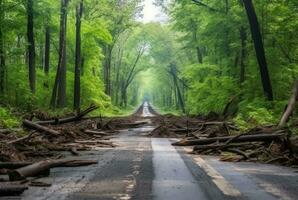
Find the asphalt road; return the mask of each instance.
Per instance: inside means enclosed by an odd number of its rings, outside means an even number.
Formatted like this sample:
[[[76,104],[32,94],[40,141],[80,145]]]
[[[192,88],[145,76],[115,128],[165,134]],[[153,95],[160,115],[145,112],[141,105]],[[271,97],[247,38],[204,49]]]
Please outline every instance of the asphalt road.
[[[208,200],[234,199],[253,200],[298,199],[298,180],[297,171],[291,168],[277,166],[252,163],[234,163],[220,162],[214,157],[203,157],[196,155],[191,155],[186,153],[190,149],[170,146],[174,139],[156,138],[145,137],[144,134],[155,127],[148,125],[141,128],[137,128],[128,130],[122,130],[121,134],[112,140],[119,146],[111,149],[102,149],[90,152],[86,152],[81,156],[84,158],[98,159],[98,164],[90,166],[75,168],[56,168],[51,171],[51,176],[40,179],[40,181],[52,183],[52,187],[32,187],[24,193],[21,197],[1,198],[0,199],[53,200],[90,200],[94,199],[107,200],[117,199],[122,200],[145,200],[149,199],[158,200]],[[143,116],[151,115],[145,103]]]

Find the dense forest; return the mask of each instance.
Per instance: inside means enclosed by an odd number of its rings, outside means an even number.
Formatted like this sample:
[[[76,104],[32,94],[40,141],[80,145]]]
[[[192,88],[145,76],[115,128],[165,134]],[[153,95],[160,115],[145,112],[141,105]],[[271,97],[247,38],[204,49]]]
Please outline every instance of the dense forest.
[[[169,16],[163,21],[145,23],[141,22],[143,5],[141,0],[0,0],[0,127],[9,127],[18,126],[20,118],[32,113],[36,114],[49,113],[54,114],[72,111],[77,112],[91,104],[97,104],[100,108],[96,114],[109,115],[119,115],[135,109],[143,100],[147,100],[161,112],[172,112],[177,114],[194,115],[222,114],[232,118],[242,128],[262,124],[270,124],[278,122],[292,92],[292,88],[298,74],[298,1],[294,0],[273,1],[269,0],[256,1],[252,0],[176,0],[170,1],[158,0],[154,2]]]

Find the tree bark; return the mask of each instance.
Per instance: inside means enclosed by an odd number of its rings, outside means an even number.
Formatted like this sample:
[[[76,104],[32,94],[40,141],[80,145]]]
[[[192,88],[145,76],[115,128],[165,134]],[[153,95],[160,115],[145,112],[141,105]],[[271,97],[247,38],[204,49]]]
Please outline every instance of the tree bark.
[[[271,101],[273,100],[273,95],[270,77],[269,74],[267,64],[264,47],[260,30],[260,26],[258,20],[254,7],[252,0],[243,0],[243,2],[245,7],[249,22],[253,41],[254,43],[257,59],[259,66],[264,93],[268,100]]]
[[[105,48],[105,52],[104,69],[104,77],[105,89],[105,93],[110,96],[111,96],[111,82],[110,78],[111,76],[110,72],[112,55],[112,49],[111,45],[106,45]]]
[[[281,138],[286,135],[282,133],[276,134],[272,133],[274,134],[264,134],[248,135],[244,135],[232,141],[237,143],[240,142],[244,142],[263,141],[269,141],[281,139]],[[211,144],[215,142],[225,142],[235,137],[236,136],[227,136],[223,137],[218,137],[202,139],[190,140],[178,141],[180,142],[173,143],[173,145],[180,146],[185,146],[200,145]]]
[[[0,0],[0,94],[2,94],[4,93],[5,81],[5,73],[6,69],[5,62],[5,58],[4,41],[3,27],[4,19],[4,12],[5,12],[3,8],[3,0]]]
[[[247,51],[246,50],[246,46],[247,34],[245,28],[242,26],[241,25],[240,32],[241,46],[240,67],[240,84],[244,82],[245,80],[245,64]]]
[[[45,58],[44,63],[44,70],[45,74],[47,74],[48,76],[50,65],[49,67],[50,63],[50,45],[51,33],[50,26],[48,25],[46,25],[45,32],[45,51],[44,60]]]
[[[56,137],[60,134],[59,132],[44,126],[42,126],[38,124],[28,120],[24,120],[23,123],[24,126],[29,128],[32,129],[39,131],[44,132],[54,137]]]
[[[33,4],[33,0],[27,0],[27,30],[28,48],[28,56],[29,74],[29,82],[30,88],[32,93],[35,93],[36,72],[35,65],[35,51],[34,32],[34,23],[33,19],[34,17]]]
[[[170,70],[171,76],[172,74],[174,84],[177,90],[178,102],[181,109],[183,113],[186,113],[185,108],[183,97],[181,93],[179,85],[177,79],[177,72],[176,68],[172,63],[170,67],[171,68]]]
[[[83,12],[83,0],[81,0],[79,4],[76,8],[76,43],[75,62],[75,69],[74,88],[74,109],[78,114],[80,111],[80,101],[81,103],[80,96],[80,86],[81,66],[81,24],[81,20]]]
[[[33,177],[39,174],[49,170],[51,168],[65,165],[66,164],[75,164],[72,166],[81,166],[85,165],[96,164],[97,162],[98,161],[89,160],[85,160],[65,159],[59,159],[57,160],[48,160],[37,162],[27,166],[14,170],[9,173],[9,179],[12,181],[21,180],[26,178],[27,177]]]
[[[279,123],[278,127],[282,127],[287,123],[295,108],[296,101],[298,100],[298,80],[296,80],[294,84],[293,90],[291,98],[290,98],[287,106],[285,112],[284,112],[282,117]]]
[[[55,81],[52,93],[51,101],[50,106],[51,104],[52,109],[54,109],[58,106],[59,107],[64,107],[66,103],[66,34],[67,14],[67,8],[69,0],[61,0],[61,7],[60,22],[60,26],[59,47],[59,56],[57,69]]]

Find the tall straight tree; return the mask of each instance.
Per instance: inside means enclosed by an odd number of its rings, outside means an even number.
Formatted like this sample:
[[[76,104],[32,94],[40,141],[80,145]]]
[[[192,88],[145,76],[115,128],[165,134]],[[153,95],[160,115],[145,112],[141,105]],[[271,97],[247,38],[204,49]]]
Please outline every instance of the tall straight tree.
[[[3,29],[4,21],[4,5],[3,0],[0,0],[0,94],[3,94],[4,92],[5,73],[6,69],[5,68],[5,59],[4,42],[4,33]]]
[[[50,25],[48,24],[46,24],[45,31],[45,45],[44,60],[45,58],[44,63],[44,70],[45,74],[48,74],[49,72],[50,56],[50,46],[51,32]]]
[[[75,60],[75,69],[74,88],[74,109],[78,114],[80,111],[80,85],[81,65],[81,20],[83,12],[83,0],[81,0],[79,4],[77,5],[76,10],[76,41]]]
[[[260,27],[258,20],[252,0],[243,0],[243,2],[245,7],[249,22],[252,36],[255,48],[257,59],[259,66],[261,77],[264,93],[268,100],[272,101],[273,99],[273,95],[270,77],[269,74],[267,64],[265,53]]]
[[[61,0],[61,7],[60,22],[60,26],[59,47],[59,57],[56,75],[55,81],[52,93],[51,104],[51,106],[53,109],[57,107],[65,107],[66,101],[66,35],[67,15],[67,8],[69,0]]]
[[[33,4],[33,0],[27,0],[27,30],[28,48],[28,56],[29,74],[29,82],[30,88],[32,93],[35,93],[36,71],[35,70],[35,50],[34,33],[34,29],[33,31],[34,25],[34,20],[33,22],[34,15]]]

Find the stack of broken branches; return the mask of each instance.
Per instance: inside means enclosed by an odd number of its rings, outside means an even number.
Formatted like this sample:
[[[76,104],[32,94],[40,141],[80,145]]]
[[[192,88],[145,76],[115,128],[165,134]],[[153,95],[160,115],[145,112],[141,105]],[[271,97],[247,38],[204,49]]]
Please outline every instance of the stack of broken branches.
[[[98,128],[98,120],[85,117],[89,113],[97,109],[97,106],[92,105],[78,114],[63,118],[54,118],[41,121],[27,120],[26,118],[23,122],[24,129],[18,129],[17,132],[13,130],[7,130],[0,133],[1,140],[0,145],[0,174],[10,178],[7,180],[0,181],[0,195],[16,195],[21,193],[28,187],[23,185],[28,183],[27,177],[37,177],[41,175],[48,175],[51,168],[58,167],[72,167],[83,166],[97,163],[97,161],[65,158],[68,154],[62,153],[68,151],[72,156],[76,156],[80,155],[80,151],[85,151],[100,147],[110,148],[115,146],[112,142],[108,141],[112,136],[115,131],[105,131]]]
[[[189,137],[185,137],[184,139],[172,144],[178,146],[193,146],[193,153],[197,154],[214,155],[221,155],[220,159],[223,161],[255,161],[267,163],[278,163],[284,165],[296,165],[298,160],[295,154],[297,153],[293,148],[296,144],[289,137],[287,129],[283,129],[272,126],[269,127],[257,128],[252,129],[246,133],[234,135],[227,135],[223,136],[213,135],[212,136],[204,134],[205,133],[196,131],[196,134],[191,133]]]

